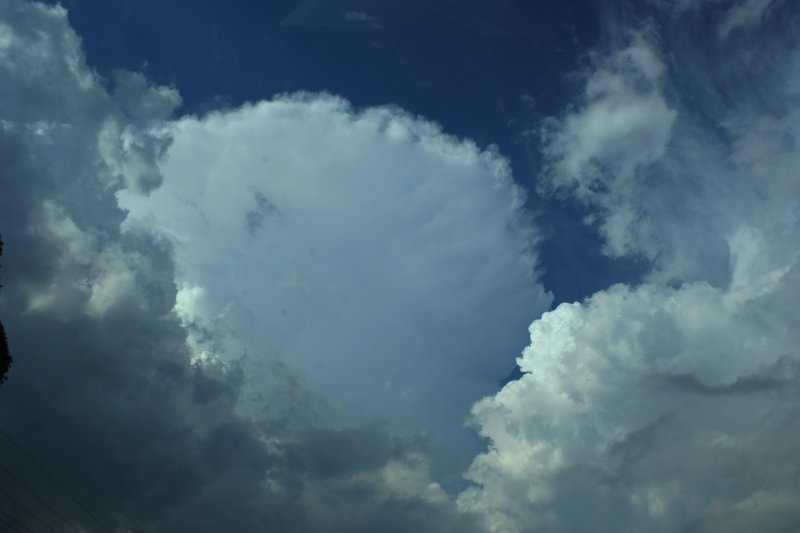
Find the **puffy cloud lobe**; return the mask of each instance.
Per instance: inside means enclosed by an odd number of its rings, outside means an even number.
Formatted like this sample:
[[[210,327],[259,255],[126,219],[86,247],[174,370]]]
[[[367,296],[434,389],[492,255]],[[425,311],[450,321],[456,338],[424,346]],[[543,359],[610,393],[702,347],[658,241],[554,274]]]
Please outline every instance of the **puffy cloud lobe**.
[[[507,357],[525,342],[516,336],[549,305],[550,298],[535,281],[535,235],[521,212],[522,193],[512,182],[507,162],[493,151],[482,151],[473,144],[446,136],[436,125],[388,107],[354,111],[346,102],[330,95],[287,95],[231,111],[181,119],[169,130],[174,141],[162,166],[164,185],[147,198],[123,193],[119,202],[130,211],[129,227],[155,227],[173,239],[187,305],[183,312],[208,325],[222,320],[254,362],[276,358],[294,369],[331,405],[328,416],[334,424],[382,419],[401,429],[431,431],[457,449],[470,443],[461,426],[472,402],[495,390],[497,382],[509,372]]]
[[[165,155],[171,140],[165,129],[159,127],[159,119],[168,117],[180,105],[181,99],[176,89],[161,86],[152,88],[142,74],[123,71],[115,72],[113,97],[125,114],[125,121],[111,120],[106,123],[104,134],[101,138],[101,150],[112,171],[123,178],[129,190],[146,193],[158,187],[161,183],[161,176],[157,164]]]
[[[2,388],[31,414],[81,467],[79,473],[64,461],[4,395],[0,408],[3,430],[16,439],[112,530],[196,531],[478,531],[481,522],[457,511],[432,478],[422,442],[397,438],[376,426],[317,431],[309,427],[279,432],[284,425],[259,426],[235,412],[247,377],[237,362],[223,364],[208,358],[192,365],[193,351],[180,317],[173,312],[177,290],[170,243],[144,231],[120,231],[125,215],[114,196],[122,187],[146,193],[161,179],[153,164],[160,157],[163,121],[178,100],[174,90],[150,86],[138,75],[122,74],[110,95],[85,64],[78,38],[69,27],[64,9],[7,0],[0,0],[2,60],[0,64],[0,158],[0,183],[0,224],[5,242],[2,317],[13,337],[16,357],[14,371]],[[42,475],[4,440],[1,464],[57,508],[64,517],[84,531],[107,530],[64,499]],[[58,529],[64,526],[3,472],[3,489]],[[3,496],[0,509],[32,529],[39,527],[30,514]],[[272,378],[291,394],[297,386],[275,371]],[[287,408],[303,410],[302,395],[287,400]],[[275,416],[292,417],[291,409]]]
[[[95,134],[99,128],[102,161],[93,161],[107,166],[112,171],[103,173],[111,183],[122,180],[132,189],[146,191],[158,185],[160,178],[153,163],[169,142],[151,126],[168,116],[181,101],[176,91],[166,87],[150,88],[138,74],[120,72],[115,81],[115,95],[109,96],[85,62],[78,37],[73,31],[65,32],[61,26],[66,12],[60,8],[55,8],[42,17],[14,2],[5,2],[1,5],[3,21],[0,25],[0,55],[3,59],[1,69],[4,78],[15,80],[1,88],[0,96],[6,103],[3,109],[3,124],[5,128],[24,126],[33,134],[49,140],[51,144],[38,155],[46,160],[51,157],[73,163],[85,155],[86,146],[94,148],[99,144]],[[88,138],[83,136],[85,132],[92,132]],[[12,101],[20,104],[12,107]]]
[[[637,287],[614,286],[579,303],[562,305],[531,325],[531,344],[518,361],[525,376],[474,406],[475,427],[491,442],[488,451],[477,458],[467,474],[477,485],[460,495],[461,507],[485,513],[493,531],[794,531],[800,524],[796,507],[798,463],[794,455],[800,436],[793,423],[800,408],[797,308],[792,303],[800,292],[798,233],[797,86],[790,65],[797,64],[797,9],[787,6],[756,31],[755,20],[709,48],[693,48],[692,20],[701,10],[686,12],[668,22],[681,25],[658,28],[662,47],[673,52],[657,87],[636,85],[640,99],[671,93],[674,113],[668,137],[652,152],[634,143],[620,153],[599,151],[589,159],[582,158],[594,132],[572,127],[591,116],[594,102],[585,98],[549,127],[559,135],[571,133],[588,138],[563,146],[545,145],[551,183],[597,209],[599,226],[611,253],[640,253],[652,259],[650,282]],[[734,84],[744,61],[760,67],[762,76],[748,85]],[[629,47],[597,62],[597,73],[603,74]],[[631,46],[657,50],[656,39],[645,45],[635,37]],[[619,98],[634,86],[623,84],[606,102]]]
[[[790,422],[799,409],[797,334],[792,331],[793,311],[787,303],[799,294],[797,268],[774,285],[768,296],[749,299],[698,282],[677,290],[650,284],[634,289],[619,285],[595,295],[582,304],[562,304],[531,327],[532,343],[518,363],[526,375],[473,408],[476,421],[493,446],[472,465],[468,476],[483,486],[463,493],[460,500],[466,508],[482,508],[495,517],[496,531],[581,530],[617,531],[624,527],[678,531],[693,522],[714,524],[723,518],[706,515],[710,508],[734,510],[751,498],[789,502],[798,496],[794,481],[799,471],[792,451],[800,439]],[[800,521],[793,505],[771,510],[777,523]],[[708,525],[698,530],[711,532],[717,526]]]

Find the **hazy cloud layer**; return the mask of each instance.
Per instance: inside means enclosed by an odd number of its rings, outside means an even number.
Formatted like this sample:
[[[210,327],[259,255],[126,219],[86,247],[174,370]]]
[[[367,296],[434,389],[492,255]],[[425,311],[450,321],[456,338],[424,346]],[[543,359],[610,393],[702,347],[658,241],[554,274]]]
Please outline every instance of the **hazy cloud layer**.
[[[491,441],[488,451],[476,459],[467,475],[479,485],[460,495],[461,507],[487,514],[492,531],[796,531],[800,526],[797,449],[800,439],[796,421],[800,406],[797,299],[800,293],[798,110],[798,9],[785,3],[752,17],[745,13],[755,2],[743,2],[723,10],[697,5],[619,37],[626,44],[597,55],[585,75],[585,90],[575,104],[544,127],[548,186],[598,209],[595,221],[611,255],[641,254],[652,262],[651,282],[638,287],[614,286],[579,303],[562,305],[531,325],[532,342],[518,362],[525,376],[474,407],[475,426]],[[695,17],[716,17],[721,32],[710,39],[701,33]]]

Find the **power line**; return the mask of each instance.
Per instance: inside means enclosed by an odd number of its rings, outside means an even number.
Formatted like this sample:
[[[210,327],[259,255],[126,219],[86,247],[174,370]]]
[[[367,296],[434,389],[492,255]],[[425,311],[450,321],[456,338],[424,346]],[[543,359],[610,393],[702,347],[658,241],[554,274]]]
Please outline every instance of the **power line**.
[[[10,404],[22,414],[30,423],[52,446],[56,448],[59,452],[73,467],[88,484],[99,494],[103,492],[93,478],[84,472],[80,465],[60,446],[56,440],[49,435],[26,409],[4,388],[0,388],[0,392],[8,399]]]
[[[68,490],[37,461],[9,435],[4,430],[0,429],[0,433],[21,453],[33,464],[52,482],[79,507],[99,525],[104,529],[111,532],[111,529],[106,526],[85,506]]]
[[[21,502],[12,495],[0,488],[0,494],[3,494],[7,498],[15,505],[30,515],[43,526],[47,529],[53,533],[58,533],[50,525],[45,522],[38,516]]]
[[[17,528],[12,524],[8,522],[0,516],[0,523],[10,529],[9,530],[9,531],[13,531],[15,533],[24,533],[23,531]]]
[[[20,526],[26,531],[30,533],[36,533],[28,527],[23,523],[19,521],[15,518],[11,514],[4,511],[0,511],[5,516],[7,520],[10,520]],[[8,525],[17,531],[21,530],[16,530],[14,526],[12,526],[7,522],[4,524]],[[1,517],[0,520],[4,520]]]
[[[2,465],[0,465],[0,470],[4,471],[5,473],[21,486],[40,503],[63,522],[71,529],[77,533],[81,533],[78,529],[59,513],[43,499],[14,474]]]
[[[12,396],[8,390],[0,387],[0,392],[4,395],[10,404],[27,419],[30,424],[48,441],[75,470],[87,485],[90,485],[96,494],[103,494],[104,491],[93,477],[86,473],[79,463],[59,444],[57,440],[50,435],[36,420],[32,414],[25,408]],[[115,508],[117,515],[122,516],[118,508]],[[110,528],[100,523],[103,528],[110,531]]]

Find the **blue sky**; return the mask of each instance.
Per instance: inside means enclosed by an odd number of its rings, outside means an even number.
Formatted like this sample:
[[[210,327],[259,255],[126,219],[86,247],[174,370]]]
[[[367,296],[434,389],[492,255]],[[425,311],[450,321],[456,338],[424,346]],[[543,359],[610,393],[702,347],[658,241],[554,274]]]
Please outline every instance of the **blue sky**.
[[[0,525],[11,530],[363,532],[795,531],[800,527],[796,419],[800,406],[797,298],[800,294],[800,129],[800,10],[789,0],[666,0],[542,3],[432,0],[276,0],[272,2],[65,0],[61,3],[0,0],[0,230],[4,243],[0,313],[15,360],[0,395]]]
[[[192,113],[259,100],[278,93],[298,91],[328,92],[346,97],[354,106],[395,105],[440,123],[449,134],[468,137],[483,145],[496,144],[513,163],[515,179],[526,188],[534,188],[539,160],[526,135],[545,116],[558,112],[575,86],[569,75],[585,58],[586,51],[600,40],[602,5],[578,2],[537,7],[517,2],[477,3],[477,13],[507,33],[481,33],[487,30],[445,17],[414,3],[399,10],[408,18],[400,18],[389,2],[361,3],[386,20],[385,29],[338,21],[336,16],[359,8],[358,4],[324,8],[326,3],[281,2],[197,3],[189,17],[183,2],[134,3],[81,1],[64,5],[70,9],[70,19],[82,37],[89,62],[107,77],[118,68],[144,71],[154,82],[181,87],[182,111]],[[599,251],[601,243],[579,220],[584,213],[574,202],[537,199],[533,211],[544,211],[540,224],[561,237],[543,243],[544,282],[557,301],[576,301],[614,282],[635,281],[642,273],[635,261],[611,261]],[[429,18],[412,22],[425,14]]]

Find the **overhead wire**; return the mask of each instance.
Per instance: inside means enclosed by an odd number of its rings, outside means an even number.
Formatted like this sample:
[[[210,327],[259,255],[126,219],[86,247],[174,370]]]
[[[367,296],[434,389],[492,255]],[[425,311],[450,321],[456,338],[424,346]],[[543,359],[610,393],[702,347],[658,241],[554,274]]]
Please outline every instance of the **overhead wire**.
[[[35,513],[11,494],[0,488],[0,494],[2,494],[16,506],[23,510],[26,513],[30,515],[39,523],[48,530],[54,533],[58,533],[53,527],[48,524]]]
[[[80,533],[79,529],[65,518],[24,482],[17,477],[14,473],[9,470],[4,466],[0,464],[0,469],[24,489],[40,503],[63,522],[71,529],[77,533]]]
[[[36,420],[34,416],[15,399],[8,390],[0,389],[0,393],[8,399],[8,404],[13,407],[28,420],[32,427],[36,429],[59,453],[73,468],[87,485],[90,485],[96,494],[103,494],[103,490],[92,476],[86,473],[79,463],[59,444],[57,440],[50,435]],[[98,520],[89,512],[93,519],[106,530],[111,531],[111,529]]]
[[[0,394],[4,395],[9,402],[9,404],[22,414],[35,429],[63,456],[80,475],[87,484],[91,485],[94,490],[99,494],[103,492],[96,482],[92,477],[85,473],[77,461],[73,459],[71,455],[64,450],[62,446],[46,431],[42,427],[28,411],[11,395],[9,391],[0,388]]]
[[[12,524],[8,522],[0,516],[0,524],[1,524],[7,527],[11,531],[15,533],[24,533],[23,531],[17,528]]]
[[[82,503],[50,473],[34,458],[7,433],[0,428],[0,434],[7,440],[23,455],[34,465],[55,485],[82,510],[89,516],[100,526],[107,531],[111,532],[110,528],[104,524]]]
[[[11,521],[19,525],[24,530],[30,533],[37,533],[31,529],[26,525],[18,520],[12,515],[9,513],[4,511],[0,511],[1,515],[5,515],[6,519]],[[10,527],[16,531],[21,531],[12,526]],[[5,522],[6,525],[9,525],[9,522]],[[0,521],[4,520],[0,516]]]

